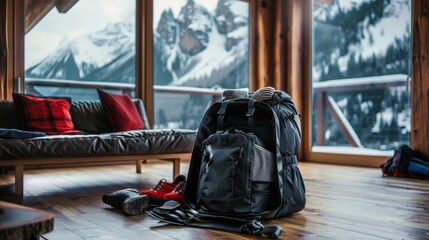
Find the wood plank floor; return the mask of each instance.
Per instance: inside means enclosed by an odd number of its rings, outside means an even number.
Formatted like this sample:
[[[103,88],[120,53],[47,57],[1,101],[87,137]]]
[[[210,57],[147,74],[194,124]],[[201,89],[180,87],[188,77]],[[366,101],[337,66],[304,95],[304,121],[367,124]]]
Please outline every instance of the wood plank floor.
[[[299,163],[305,181],[307,192],[307,204],[304,210],[292,216],[265,222],[266,226],[274,224],[279,225],[285,230],[280,239],[429,239],[429,181],[397,178],[382,178],[379,169],[329,165],[310,163]],[[23,199],[17,198],[3,192],[0,196],[0,200],[5,200],[48,211],[55,215],[55,224],[54,231],[43,236],[47,239],[153,239],[260,239],[252,236],[211,230],[162,225],[146,214],[132,217],[126,216],[102,203],[101,194],[125,188],[147,189],[156,184],[159,179],[164,178],[171,180],[171,163],[159,161],[150,161],[142,167],[142,174],[136,174],[134,165],[64,168],[58,169],[30,170],[25,172],[25,194]],[[0,186],[7,189],[12,186],[13,180],[12,175],[2,175],[0,179]],[[188,166],[186,162],[182,165],[181,172],[186,174]]]

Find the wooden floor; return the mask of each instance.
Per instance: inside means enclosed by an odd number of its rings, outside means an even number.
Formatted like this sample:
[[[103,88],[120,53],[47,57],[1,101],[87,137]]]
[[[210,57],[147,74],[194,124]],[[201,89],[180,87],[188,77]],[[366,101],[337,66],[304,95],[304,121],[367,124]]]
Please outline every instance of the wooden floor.
[[[280,239],[429,239],[429,181],[381,177],[380,169],[328,165],[309,163],[299,163],[305,181],[307,192],[307,204],[304,210],[290,217],[264,222],[264,225],[279,224],[285,230]],[[134,165],[37,170],[25,171],[25,195],[22,200],[1,192],[0,200],[10,201],[50,212],[55,215],[55,224],[54,231],[43,236],[47,239],[139,239],[161,240],[166,239],[253,239],[248,235],[244,235],[210,230],[162,225],[147,214],[129,217],[101,202],[101,194],[125,188],[146,189],[157,183],[160,178],[171,180],[171,164],[159,161],[152,161],[142,167],[142,174],[136,174]],[[3,188],[11,187],[13,180],[12,175],[0,177],[0,184]],[[180,172],[186,173],[188,165],[185,161]]]

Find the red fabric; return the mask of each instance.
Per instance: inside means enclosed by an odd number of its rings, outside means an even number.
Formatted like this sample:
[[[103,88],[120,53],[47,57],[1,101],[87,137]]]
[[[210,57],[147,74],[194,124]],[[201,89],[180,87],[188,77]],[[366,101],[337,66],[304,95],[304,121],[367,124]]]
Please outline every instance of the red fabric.
[[[112,123],[114,132],[122,131],[137,130],[144,129],[144,125],[135,105],[128,94],[119,95],[108,93],[100,89],[97,89],[101,103],[107,112]]]
[[[23,120],[24,126],[27,130],[44,132],[49,135],[62,134],[78,134],[82,132],[75,130],[69,110],[70,104],[70,100],[63,98],[42,98],[28,95],[18,94],[13,95],[14,102]]]

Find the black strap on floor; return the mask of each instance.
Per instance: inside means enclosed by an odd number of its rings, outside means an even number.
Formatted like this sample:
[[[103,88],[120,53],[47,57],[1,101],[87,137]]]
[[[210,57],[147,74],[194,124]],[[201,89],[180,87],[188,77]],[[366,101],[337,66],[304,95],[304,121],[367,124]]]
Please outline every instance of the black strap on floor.
[[[258,236],[264,235],[271,239],[275,239],[279,237],[283,231],[279,226],[274,226],[264,227],[261,222],[257,219],[246,220],[242,219],[220,216],[216,216],[196,213],[194,210],[180,209],[179,204],[174,201],[168,201],[163,206],[155,208],[151,211],[149,211],[149,215],[161,221],[177,225],[181,225],[193,227],[204,228],[227,231],[250,234]],[[171,206],[177,206],[176,208]]]

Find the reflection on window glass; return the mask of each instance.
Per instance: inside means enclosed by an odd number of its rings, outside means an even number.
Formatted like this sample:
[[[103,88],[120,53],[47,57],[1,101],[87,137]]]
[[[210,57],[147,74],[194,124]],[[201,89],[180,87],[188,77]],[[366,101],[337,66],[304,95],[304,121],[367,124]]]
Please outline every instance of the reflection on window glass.
[[[33,8],[26,7],[25,66],[26,88],[27,93],[38,95],[51,95],[71,96],[73,100],[92,99],[98,99],[95,88],[108,84],[114,85],[117,93],[126,92],[134,95],[135,85],[135,0],[80,0],[70,7],[65,7],[60,2],[53,5],[48,13],[40,12],[33,5],[37,4],[45,6],[45,0],[32,0]],[[82,83],[91,84],[92,88],[75,87]],[[67,83],[67,86],[57,86],[61,83]]]
[[[313,150],[325,147],[334,146],[345,151],[354,147],[378,150],[392,150],[403,144],[409,144],[411,116],[409,102],[411,15],[411,0],[313,0],[312,70],[313,90],[312,136]]]
[[[205,110],[215,98],[210,93],[210,89],[229,88],[248,88],[249,77],[249,4],[243,1],[231,0],[155,0],[154,4],[153,35],[153,71],[155,127],[159,128],[168,127],[176,127],[196,129]],[[203,89],[209,94],[188,94],[191,88]],[[164,93],[157,92],[157,86],[164,86]],[[170,93],[180,89],[181,93]]]

